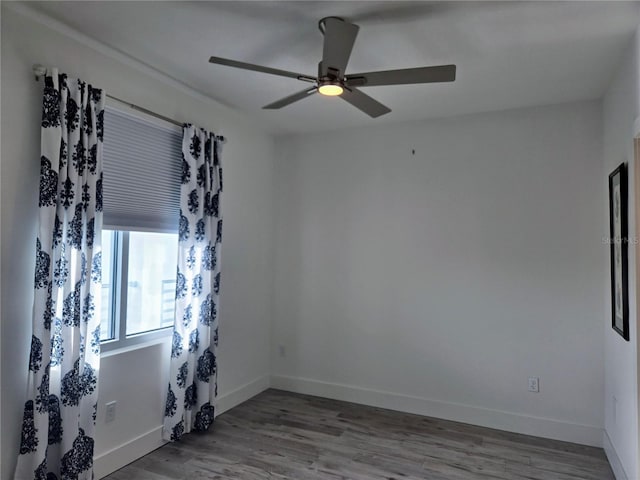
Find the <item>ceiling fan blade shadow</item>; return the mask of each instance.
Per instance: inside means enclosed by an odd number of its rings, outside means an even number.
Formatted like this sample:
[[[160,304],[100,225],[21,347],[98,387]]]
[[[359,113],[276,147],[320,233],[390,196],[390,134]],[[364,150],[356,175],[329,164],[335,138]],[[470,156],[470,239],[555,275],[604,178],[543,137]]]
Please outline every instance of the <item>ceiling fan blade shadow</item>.
[[[489,17],[503,16],[507,15],[507,9],[517,11],[526,8],[526,3],[520,2],[506,2],[502,1],[494,2],[472,1],[427,1],[405,0],[395,0],[387,2],[352,2],[359,7],[354,7],[352,13],[346,16],[349,20],[362,25],[385,24],[384,25],[414,22],[422,22],[426,20],[447,21],[460,12],[465,12],[472,18],[482,15]]]
[[[373,118],[376,118],[392,111],[390,109],[376,100],[360,91],[354,88],[348,89],[346,87],[341,96],[341,98]]]
[[[274,75],[292,78],[305,81],[315,82],[315,77],[299,73],[282,70],[233,60],[212,56],[209,60],[210,63],[247,70]]]
[[[370,7],[369,4],[363,4],[365,8],[355,12],[348,17],[351,21],[364,24],[383,23],[394,23],[415,21],[419,21],[427,17],[431,17],[444,11],[449,10],[450,6],[441,2],[419,2],[415,1],[395,1],[388,4],[382,3],[376,6],[375,2]]]
[[[456,77],[456,65],[443,65],[439,66],[423,67],[383,71],[358,73],[347,76],[346,84],[349,86],[379,86],[429,83],[450,82],[454,81]]]
[[[263,107],[261,108],[271,110],[278,109],[282,108],[295,102],[301,100],[310,96],[317,92],[317,88],[315,87],[313,88],[304,90],[293,94]]]
[[[348,62],[359,30],[358,26],[347,22],[335,17],[329,17],[323,20],[324,30],[324,37],[322,67],[321,74],[326,76],[330,68],[338,71],[340,77],[344,76],[346,68]]]

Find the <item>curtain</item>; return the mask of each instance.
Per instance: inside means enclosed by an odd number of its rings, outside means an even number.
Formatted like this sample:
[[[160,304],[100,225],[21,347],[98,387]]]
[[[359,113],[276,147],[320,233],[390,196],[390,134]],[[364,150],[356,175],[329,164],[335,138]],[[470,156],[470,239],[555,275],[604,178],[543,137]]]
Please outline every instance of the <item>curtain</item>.
[[[36,244],[35,291],[32,322],[32,334],[28,376],[28,389],[24,412],[19,456],[15,476],[15,480],[88,480],[92,478],[94,431],[97,406],[97,383],[99,363],[101,275],[102,182],[102,155],[104,91],[52,69],[45,76],[42,116],[39,203],[39,227]]]
[[[182,163],[181,207],[179,222],[179,237],[175,318],[172,343],[170,374],[165,410],[163,436],[167,440],[175,441],[190,431],[206,431],[213,422],[215,398],[217,394],[217,375],[216,348],[218,344],[218,304],[220,285],[220,251],[222,235],[222,219],[220,203],[222,189],[221,142],[214,134],[187,124],[183,128]]]

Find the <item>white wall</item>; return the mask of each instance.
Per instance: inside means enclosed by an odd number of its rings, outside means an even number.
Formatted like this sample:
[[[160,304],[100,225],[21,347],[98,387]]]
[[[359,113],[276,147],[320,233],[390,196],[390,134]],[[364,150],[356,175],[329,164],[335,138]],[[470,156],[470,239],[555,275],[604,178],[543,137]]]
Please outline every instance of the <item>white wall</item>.
[[[382,127],[288,137],[278,140],[278,218],[272,385],[506,429],[598,445],[602,439],[604,390],[602,320],[605,315],[602,280],[606,269],[601,224],[604,208],[603,197],[600,102],[589,102],[508,111]],[[527,376],[540,376],[540,394],[527,392]]]
[[[106,89],[110,93],[170,117],[195,123],[228,136],[223,159],[225,177],[224,214],[223,277],[220,314],[219,389],[224,409],[268,386],[272,285],[273,229],[272,220],[274,139],[241,115],[177,85],[86,39],[72,39],[58,25],[53,30],[16,11],[18,7],[2,2],[2,125],[1,203],[2,293],[1,301],[2,381],[2,468],[0,478],[11,478],[19,445],[19,431],[25,392],[31,320],[39,163],[39,132],[42,83],[35,82],[30,69],[35,62],[50,65]],[[96,451],[98,474],[106,472],[130,455],[155,446],[159,441],[167,373],[168,354],[166,345],[156,345],[140,350],[105,357],[101,365],[100,405],[112,400],[118,401],[117,420],[104,426],[103,411],[99,416]],[[140,435],[139,441],[127,444]]]
[[[636,284],[636,250],[631,246],[629,250],[629,294],[630,342],[626,341],[611,328],[611,309],[609,266],[608,252],[602,252],[608,269],[602,279],[606,305],[604,326],[605,350],[605,445],[610,461],[616,472],[618,480],[639,478],[638,461],[638,347]],[[621,58],[621,63],[603,100],[603,169],[602,174],[603,204],[607,205],[608,174],[624,161],[629,164],[629,233],[637,238],[638,232],[635,224],[633,144],[634,130],[634,121],[640,114],[640,79],[638,58],[640,54],[639,39],[638,34]],[[602,225],[603,235],[608,235],[609,222],[608,212],[604,213]]]
[[[377,128],[283,138],[275,156],[272,141],[259,127],[229,109],[202,98],[85,39],[79,41],[24,16],[2,2],[2,163],[0,167],[1,223],[1,426],[0,478],[10,478],[17,451],[28,354],[33,283],[33,248],[36,228],[41,86],[30,76],[33,62],[53,65],[164,115],[201,124],[230,137],[225,149],[225,215],[223,301],[221,312],[220,385],[223,409],[265,387],[272,360],[275,386],[597,445],[602,425],[629,477],[637,479],[637,339],[633,258],[631,264],[632,342],[626,343],[609,328],[608,251],[601,239],[606,233],[606,174],[622,161],[631,159],[632,122],[638,114],[638,46],[630,47],[601,108],[598,102],[542,107]],[[105,357],[101,366],[100,403],[118,400],[118,419],[108,426],[98,419],[97,468],[102,473],[158,444],[166,375],[167,344]],[[541,376],[540,394],[525,391],[529,375]],[[611,395],[617,395],[617,422],[612,420]],[[276,245],[271,220],[278,210]],[[272,271],[275,267],[275,303],[272,298]],[[275,210],[272,182],[278,187]],[[140,410],[142,399],[154,406]]]

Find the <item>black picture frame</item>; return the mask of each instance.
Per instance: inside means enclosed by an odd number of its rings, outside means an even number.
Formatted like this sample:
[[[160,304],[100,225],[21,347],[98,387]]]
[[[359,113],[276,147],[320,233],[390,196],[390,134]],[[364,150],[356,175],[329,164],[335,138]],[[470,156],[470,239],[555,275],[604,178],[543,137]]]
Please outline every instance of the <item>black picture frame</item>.
[[[626,164],[622,162],[609,176],[609,213],[611,276],[612,328],[622,336],[628,342],[630,338],[629,331],[628,279],[628,198],[627,169]]]

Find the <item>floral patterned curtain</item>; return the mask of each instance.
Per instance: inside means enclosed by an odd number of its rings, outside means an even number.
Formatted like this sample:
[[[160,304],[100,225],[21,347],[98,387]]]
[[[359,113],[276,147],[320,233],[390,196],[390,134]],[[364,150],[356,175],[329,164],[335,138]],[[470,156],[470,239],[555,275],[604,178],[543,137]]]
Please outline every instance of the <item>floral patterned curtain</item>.
[[[218,344],[218,306],[220,283],[220,251],[222,235],[222,217],[220,207],[220,200],[222,189],[221,142],[214,134],[190,125],[185,125],[183,131],[183,145],[181,205],[176,293],[176,306],[171,357],[170,378],[166,402],[163,435],[165,439],[174,441],[192,430],[199,431],[207,430],[214,420],[214,403],[217,392],[217,375],[216,348]]]
[[[92,476],[95,419],[96,415],[100,332],[102,195],[102,150],[104,103],[105,97],[103,91],[52,69],[45,75],[41,137],[41,160],[39,207],[39,230],[36,242],[35,292],[32,323],[33,327],[28,377],[28,391],[24,411],[19,458],[14,479],[22,480],[90,480]]]

